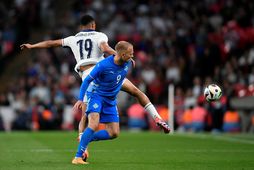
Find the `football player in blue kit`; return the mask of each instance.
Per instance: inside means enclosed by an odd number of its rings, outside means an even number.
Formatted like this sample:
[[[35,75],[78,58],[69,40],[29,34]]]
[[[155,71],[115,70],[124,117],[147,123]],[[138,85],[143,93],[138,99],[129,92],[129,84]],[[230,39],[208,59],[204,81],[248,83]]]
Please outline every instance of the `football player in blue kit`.
[[[80,91],[80,95],[79,100],[83,101],[85,94],[90,83],[93,81],[94,85],[93,91],[88,99],[87,109],[86,113],[88,117],[88,125],[82,134],[81,138],[75,158],[72,161],[73,164],[87,164],[82,157],[88,145],[91,141],[106,140],[112,139],[118,136],[120,131],[119,122],[119,117],[117,109],[117,104],[116,97],[120,90],[128,72],[128,70],[131,65],[131,60],[133,57],[133,45],[128,42],[124,41],[120,41],[115,45],[116,55],[112,55],[101,61],[97,63],[95,67],[85,79],[82,83]],[[104,123],[107,127],[103,130],[96,131],[100,123]]]
[[[75,70],[80,76],[84,80],[94,68],[96,63],[104,59],[103,55],[104,53],[111,54],[116,54],[115,50],[110,47],[108,43],[108,36],[101,32],[95,31],[96,25],[95,21],[93,17],[89,15],[85,15],[81,17],[80,24],[81,22],[80,29],[81,31],[76,34],[76,35],[63,38],[64,39],[50,40],[43,41],[33,44],[26,43],[20,46],[21,49],[50,48],[53,47],[70,47],[74,55],[76,62]],[[135,97],[138,101],[143,107],[146,112],[152,117],[157,125],[163,129],[165,133],[170,133],[170,128],[164,120],[162,120],[155,107],[151,102],[149,98],[131,82],[127,79],[124,80],[121,90],[126,92]],[[79,112],[81,107],[84,112],[86,109],[86,102],[87,97],[84,97],[83,101],[81,100],[77,101],[73,108],[74,113]],[[79,124],[79,140],[85,128],[86,124],[86,116],[87,115],[83,114]],[[87,90],[90,91],[90,88]],[[88,152],[85,154],[88,155]]]
[[[62,39],[42,41],[34,44],[25,43],[20,46],[21,49],[50,48],[53,47],[70,47],[74,55],[76,61],[76,65],[74,69],[80,76],[84,80],[94,67],[96,63],[104,59],[103,54],[116,54],[115,50],[110,47],[108,43],[108,39],[107,35],[101,32],[96,31],[96,25],[95,21],[93,17],[89,15],[85,15],[81,17],[80,23],[80,32],[73,36],[66,37]],[[135,97],[138,101],[144,108],[147,113],[152,117],[157,125],[163,129],[165,133],[170,133],[170,128],[165,121],[161,118],[156,109],[148,97],[131,82],[127,78],[124,82],[121,90],[126,92]],[[86,109],[86,96],[83,101],[77,101],[73,108],[73,112],[76,113],[80,111],[80,107],[84,112]],[[83,114],[79,124],[79,140],[85,128],[86,124],[86,116],[87,115]]]

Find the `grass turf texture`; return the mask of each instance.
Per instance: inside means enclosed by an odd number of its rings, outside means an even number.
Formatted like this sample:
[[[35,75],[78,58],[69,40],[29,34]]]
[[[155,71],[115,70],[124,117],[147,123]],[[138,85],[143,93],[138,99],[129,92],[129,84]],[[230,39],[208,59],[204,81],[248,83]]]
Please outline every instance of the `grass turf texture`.
[[[18,132],[6,133],[0,132],[0,170],[67,170],[90,169],[107,169],[114,170],[133,169],[142,170],[155,169],[159,170],[164,169],[172,169],[176,170],[181,169],[205,170],[226,169],[230,170],[237,169],[245,170],[250,169],[254,169],[254,135],[228,135],[222,134],[218,135],[200,134],[181,134],[167,135],[158,132],[156,133],[148,132],[136,133],[122,132],[117,140],[94,142],[90,144],[89,148],[90,152],[89,165],[71,165],[71,159],[75,154],[77,146],[76,138],[77,132]]]

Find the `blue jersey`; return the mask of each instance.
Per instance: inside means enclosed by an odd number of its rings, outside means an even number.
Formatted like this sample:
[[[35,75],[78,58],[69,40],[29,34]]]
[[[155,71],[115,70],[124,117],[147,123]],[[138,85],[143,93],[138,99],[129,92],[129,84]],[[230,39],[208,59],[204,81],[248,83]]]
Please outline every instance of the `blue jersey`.
[[[129,67],[131,66],[131,62],[127,62],[122,65],[116,65],[114,62],[114,56],[112,55],[97,63],[95,67],[86,78],[82,83],[81,88],[80,94],[80,98],[78,98],[82,101],[88,86],[91,81],[93,81],[95,85],[94,86],[94,91],[92,92],[96,93],[101,96],[110,98],[110,99],[114,100],[116,97],[122,86],[123,81],[125,78],[128,72]]]

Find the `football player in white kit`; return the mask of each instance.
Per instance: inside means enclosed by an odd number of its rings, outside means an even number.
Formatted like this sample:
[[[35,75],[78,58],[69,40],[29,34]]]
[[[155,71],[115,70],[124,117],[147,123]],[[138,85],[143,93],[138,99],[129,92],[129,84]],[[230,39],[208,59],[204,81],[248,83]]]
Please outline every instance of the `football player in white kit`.
[[[73,53],[77,63],[74,69],[80,76],[83,81],[90,72],[98,61],[104,59],[103,55],[104,53],[111,54],[116,54],[115,50],[111,48],[108,44],[108,37],[104,33],[95,31],[96,27],[95,21],[93,17],[89,15],[85,15],[81,18],[80,27],[80,31],[76,35],[67,37],[62,39],[54,40],[48,40],[40,42],[33,44],[28,44],[30,43],[20,45],[20,49],[46,48],[63,46],[64,47],[70,47]],[[154,106],[146,95],[135,86],[126,78],[121,89],[121,90],[126,92],[137,98],[139,102],[155,121],[156,124],[163,129],[165,133],[170,133],[170,127],[162,119],[158,113]],[[77,101],[73,108],[74,111],[78,111],[82,107],[83,113],[86,108],[86,96],[83,102]],[[79,135],[80,137],[85,128],[86,114],[83,114],[82,118],[79,125]]]

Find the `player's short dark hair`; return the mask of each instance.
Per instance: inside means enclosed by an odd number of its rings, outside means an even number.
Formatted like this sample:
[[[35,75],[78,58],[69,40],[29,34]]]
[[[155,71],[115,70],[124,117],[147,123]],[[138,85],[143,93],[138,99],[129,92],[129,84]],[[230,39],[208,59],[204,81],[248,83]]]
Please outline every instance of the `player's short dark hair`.
[[[80,24],[85,26],[89,24],[90,24],[90,23],[95,21],[93,17],[89,15],[85,15],[81,17]]]

